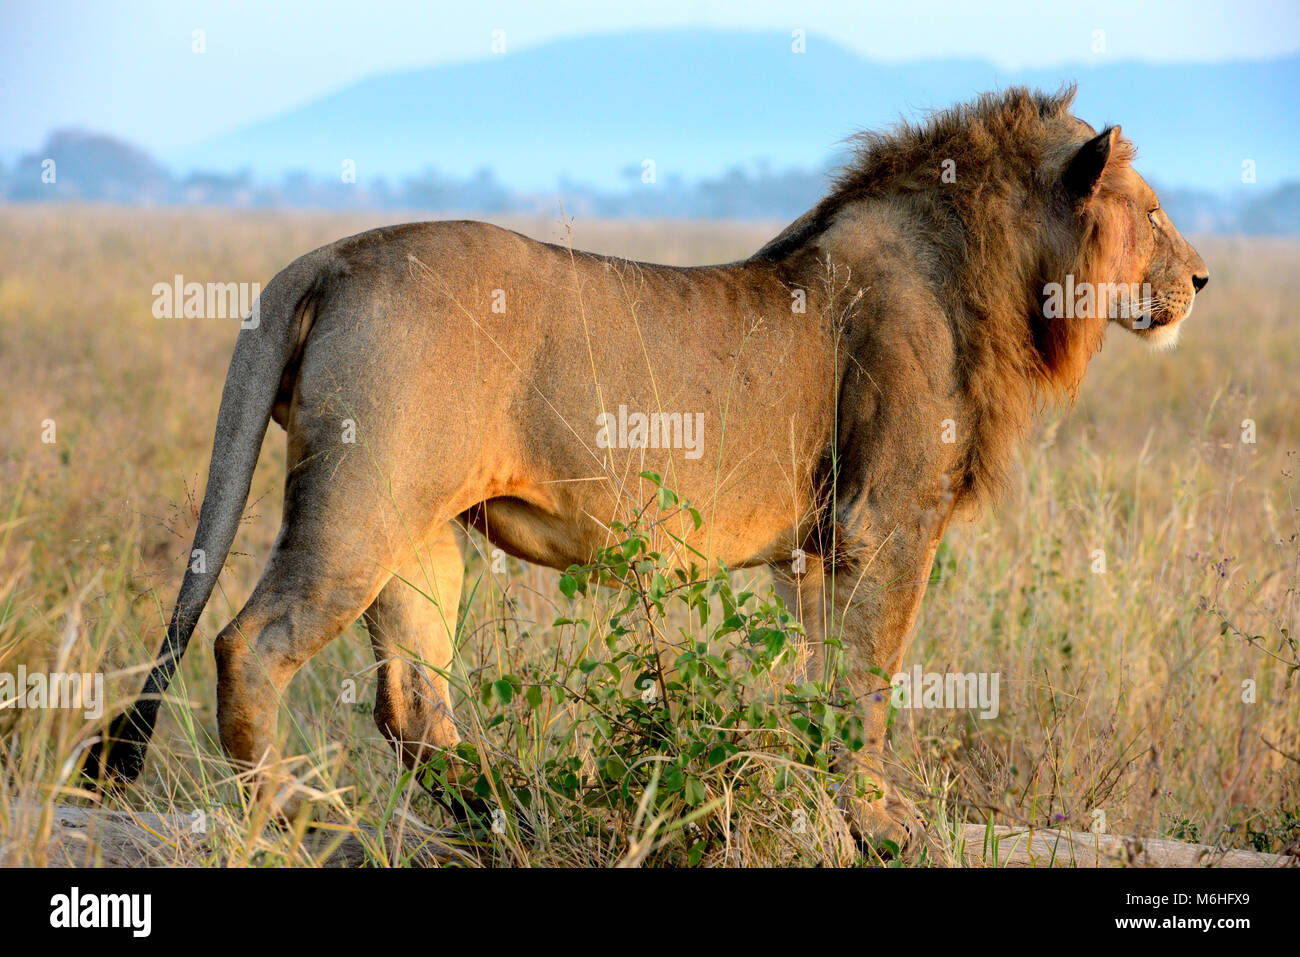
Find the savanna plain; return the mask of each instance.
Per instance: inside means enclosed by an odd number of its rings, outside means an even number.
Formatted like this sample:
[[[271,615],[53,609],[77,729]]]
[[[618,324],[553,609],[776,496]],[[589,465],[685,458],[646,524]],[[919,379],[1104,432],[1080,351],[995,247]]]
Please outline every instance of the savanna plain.
[[[891,733],[891,765],[929,823],[917,866],[963,863],[962,823],[996,823],[1157,837],[1283,854],[1300,849],[1300,478],[1299,243],[1270,239],[1191,236],[1212,272],[1175,352],[1152,353],[1120,328],[1112,329],[1073,406],[1047,404],[1022,447],[1012,485],[994,507],[948,531],[904,662],[928,672],[998,673],[1000,698],[996,718],[962,710],[899,709]],[[217,743],[212,639],[248,597],[277,531],[284,476],[284,436],[272,425],[238,539],[166,706],[142,778],[122,792],[93,796],[77,775],[85,746],[136,690],[159,644],[191,547],[219,398],[239,320],[154,317],[152,286],[173,280],[262,283],[302,252],[374,225],[440,216],[47,206],[0,206],[0,671],[104,673],[108,701],[99,721],[78,710],[0,707],[0,864],[63,864],[54,811],[70,805],[180,815],[195,825],[150,852],[159,865],[318,865],[334,845],[305,841],[307,819],[286,828],[253,807]],[[373,723],[374,659],[360,622],[304,667],[288,690],[281,714],[282,756],[312,804],[317,832],[352,837],[374,867],[423,861],[408,838],[415,833],[448,861],[470,865],[879,865],[880,857],[859,854],[833,803],[839,782],[824,757],[838,721],[824,694],[797,682],[797,630],[772,595],[766,571],[675,578],[659,567],[642,529],[616,537],[603,572],[633,583],[629,590],[588,587],[585,578],[503,560],[473,534],[451,678],[464,747],[418,776],[405,771]],[[563,221],[560,216],[494,220],[536,238],[637,259],[689,265],[742,258],[780,230],[782,223]],[[422,788],[455,765],[472,814]],[[111,864],[89,831],[79,861]],[[649,503],[679,506],[647,478]]]

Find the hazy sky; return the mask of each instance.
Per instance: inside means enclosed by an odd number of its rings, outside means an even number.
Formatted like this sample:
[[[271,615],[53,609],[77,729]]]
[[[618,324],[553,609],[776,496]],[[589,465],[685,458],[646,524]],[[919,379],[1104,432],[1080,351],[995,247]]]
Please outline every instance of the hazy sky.
[[[1268,58],[1300,51],[1300,0],[1209,0],[1064,2],[937,0],[877,3],[870,0],[725,0],[660,0],[624,4],[608,0],[424,3],[407,0],[278,0],[272,3],[249,0],[111,0],[77,2],[0,0],[0,153],[35,150],[53,127],[76,125],[118,134],[161,155],[280,112],[371,73],[488,56],[492,30],[504,30],[509,51],[572,35],[693,26],[788,31],[797,28],[830,38],[870,59],[895,60],[957,56],[989,59],[1006,68],[1096,60],[1093,31],[1105,32],[1105,58],[1180,61]],[[192,52],[192,32],[205,33],[206,53]]]

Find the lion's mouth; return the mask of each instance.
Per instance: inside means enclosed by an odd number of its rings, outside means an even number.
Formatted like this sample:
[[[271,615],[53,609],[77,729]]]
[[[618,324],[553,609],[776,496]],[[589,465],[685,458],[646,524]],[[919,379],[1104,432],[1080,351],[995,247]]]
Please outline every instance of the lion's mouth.
[[[1162,328],[1177,325],[1191,316],[1195,303],[1194,299],[1187,304],[1186,308],[1175,311],[1167,306],[1159,308],[1148,313],[1148,325],[1144,328],[1151,329]]]
[[[1138,317],[1133,327],[1135,331],[1148,331],[1177,325],[1191,316],[1195,302],[1194,298],[1187,300],[1185,304],[1180,296],[1173,299],[1159,293],[1138,302]]]

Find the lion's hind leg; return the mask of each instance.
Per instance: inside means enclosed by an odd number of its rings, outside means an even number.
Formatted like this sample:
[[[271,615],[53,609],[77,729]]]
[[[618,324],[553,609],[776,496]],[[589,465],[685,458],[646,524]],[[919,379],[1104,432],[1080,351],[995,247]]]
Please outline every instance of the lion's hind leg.
[[[461,740],[453,720],[449,685],[445,673],[453,654],[459,601],[464,574],[463,529],[450,522],[398,569],[364,614],[378,666],[378,683],[374,716],[378,728],[388,738],[407,766],[414,769],[439,750],[452,747]]]
[[[218,675],[218,719],[221,742],[235,769],[250,774],[258,798],[269,800],[278,817],[294,818],[301,803],[300,793],[277,753],[276,732],[278,711],[292,676],[314,655],[337,636],[372,602],[387,577],[385,562],[368,548],[335,543],[330,548],[286,525],[250,598],[234,620],[219,633],[214,646]]]

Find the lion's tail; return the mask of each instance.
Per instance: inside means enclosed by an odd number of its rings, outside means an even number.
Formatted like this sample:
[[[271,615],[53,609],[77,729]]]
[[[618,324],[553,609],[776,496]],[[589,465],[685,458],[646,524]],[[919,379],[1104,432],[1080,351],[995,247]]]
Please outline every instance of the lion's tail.
[[[300,258],[280,272],[258,297],[238,336],[220,403],[209,473],[189,562],[161,648],[137,700],[111,722],[108,731],[88,752],[85,774],[91,781],[134,780],[142,769],[162,697],[172,679],[228,555],[247,500],[257,460],[286,369],[300,349],[325,280],[335,260],[322,249]]]

